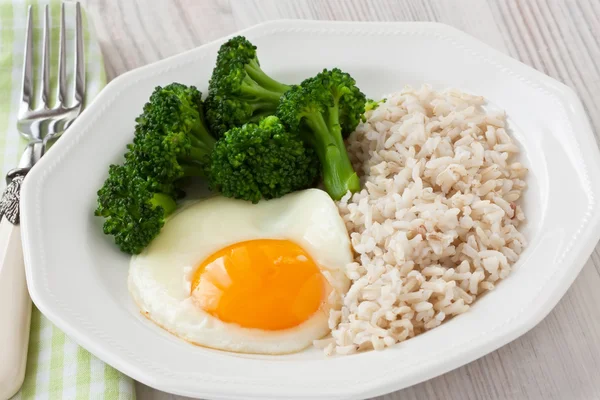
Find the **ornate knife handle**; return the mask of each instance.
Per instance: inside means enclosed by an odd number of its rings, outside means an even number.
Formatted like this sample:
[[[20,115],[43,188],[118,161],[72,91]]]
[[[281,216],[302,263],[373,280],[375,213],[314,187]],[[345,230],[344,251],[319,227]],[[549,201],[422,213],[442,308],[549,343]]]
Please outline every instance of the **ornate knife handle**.
[[[45,143],[41,141],[36,141],[28,144],[22,156],[18,167],[8,172],[6,177],[7,185],[0,199],[0,221],[4,217],[14,225],[18,225],[20,221],[20,191],[22,183],[26,175],[36,162],[40,159],[44,152],[45,147]]]
[[[28,170],[20,171],[20,173],[16,173],[11,176],[9,181],[9,177],[7,174],[7,180],[9,182],[0,200],[0,220],[4,217],[14,225],[18,225],[20,221],[20,209],[19,205],[20,201],[20,191],[23,180]]]

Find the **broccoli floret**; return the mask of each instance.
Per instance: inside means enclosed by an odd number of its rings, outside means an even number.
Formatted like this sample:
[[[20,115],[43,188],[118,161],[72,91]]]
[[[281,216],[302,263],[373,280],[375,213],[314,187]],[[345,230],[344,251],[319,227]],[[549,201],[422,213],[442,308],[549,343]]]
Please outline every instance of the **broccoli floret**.
[[[211,188],[220,192],[225,196],[257,202],[262,198],[268,199],[280,197],[293,191],[306,188],[314,184],[319,172],[319,161],[313,149],[306,146],[301,138],[286,131],[277,117],[271,116],[264,119],[258,124],[248,123],[239,128],[233,128],[217,141],[212,154],[209,176]]]
[[[157,87],[144,107],[143,112],[136,120],[135,136],[133,142],[128,147],[124,165],[110,167],[109,176],[98,193],[98,204],[95,214],[105,218],[104,233],[115,237],[115,241],[122,251],[137,255],[159,233],[164,223],[165,217],[176,208],[175,200],[182,195],[178,183],[183,177],[204,175],[210,160],[210,156],[215,140],[209,133],[203,119],[201,94],[195,87],[174,83],[163,87]]]
[[[118,165],[110,165],[109,175],[103,186],[98,192],[98,204],[94,215],[104,217],[105,221],[103,226],[104,234],[113,235],[116,243],[122,251],[132,254],[139,254],[158,234],[164,224],[165,219],[176,207],[175,200],[168,194],[151,191],[149,182],[137,175],[130,167]]]
[[[382,98],[384,99],[376,100],[369,99],[366,101],[365,108],[365,112],[368,111],[377,109],[379,106],[381,104],[386,102],[386,98]]]
[[[343,139],[349,135],[356,127],[364,111],[366,99],[364,94],[358,88],[354,79],[348,74],[338,69],[324,70],[316,76],[305,80],[300,85],[294,86],[282,96],[277,112],[278,118],[293,132],[298,132],[316,151],[321,163],[322,172],[325,189],[333,199],[338,200],[349,191],[354,192],[360,190],[360,181],[354,170],[347,153]]]
[[[209,93],[205,103],[206,109],[206,117],[212,132],[216,137],[220,137],[231,128],[240,126],[249,122],[258,123],[261,118],[274,114],[282,94],[291,87],[271,78],[261,69],[256,53],[256,47],[243,36],[238,36],[231,39],[221,46],[209,85]]]
[[[379,105],[386,102],[385,98],[378,100],[367,99],[365,106],[365,114],[367,111],[376,110],[379,106]],[[367,120],[366,116],[364,113],[361,117],[361,122],[366,122]]]
[[[129,151],[126,155],[126,164],[133,168],[139,176],[144,177],[149,181],[151,190],[172,193],[175,184],[182,178],[189,176],[203,176],[215,141],[207,129],[203,117],[201,94],[194,86],[186,86],[178,83],[174,83],[163,87],[156,87],[150,98],[149,102],[145,104],[143,112],[136,120],[135,136],[132,144],[128,146]]]

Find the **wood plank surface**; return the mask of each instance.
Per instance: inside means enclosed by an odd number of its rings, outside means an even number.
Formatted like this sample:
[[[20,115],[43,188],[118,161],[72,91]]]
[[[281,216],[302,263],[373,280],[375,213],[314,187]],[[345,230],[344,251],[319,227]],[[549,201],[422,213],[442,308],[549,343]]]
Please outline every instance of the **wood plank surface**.
[[[597,135],[600,131],[600,0],[280,0],[88,0],[83,2],[95,25],[110,79],[126,71],[195,47],[219,37],[267,20],[282,18],[337,20],[393,21],[438,21],[457,27],[517,59],[573,87],[582,99]],[[420,400],[424,399],[469,400],[526,399],[587,400],[600,399],[600,247],[597,247],[571,288],[550,315],[526,335],[479,360],[437,378],[380,398],[384,400]],[[142,400],[184,399],[137,384],[138,398]]]

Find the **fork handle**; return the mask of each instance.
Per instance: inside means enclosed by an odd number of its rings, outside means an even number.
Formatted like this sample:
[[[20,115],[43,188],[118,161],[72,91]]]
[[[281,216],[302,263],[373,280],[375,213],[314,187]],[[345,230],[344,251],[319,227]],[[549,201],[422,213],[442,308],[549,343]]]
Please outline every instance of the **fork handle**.
[[[0,399],[6,399],[12,397],[20,388],[24,380],[32,305],[27,289],[19,225],[14,225],[3,217],[0,221],[0,351],[2,359],[0,363]]]

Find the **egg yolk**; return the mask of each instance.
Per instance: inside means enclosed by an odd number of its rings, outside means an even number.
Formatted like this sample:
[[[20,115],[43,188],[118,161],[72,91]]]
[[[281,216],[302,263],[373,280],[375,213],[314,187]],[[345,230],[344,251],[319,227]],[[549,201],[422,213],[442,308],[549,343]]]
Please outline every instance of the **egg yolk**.
[[[192,279],[191,293],[195,302],[205,311],[225,322],[235,323],[243,327],[267,330],[280,330],[294,327],[308,319],[320,307],[325,291],[325,285],[323,277],[315,262],[311,258],[299,245],[287,240],[260,239],[237,243],[218,251],[202,262],[196,270]]]

